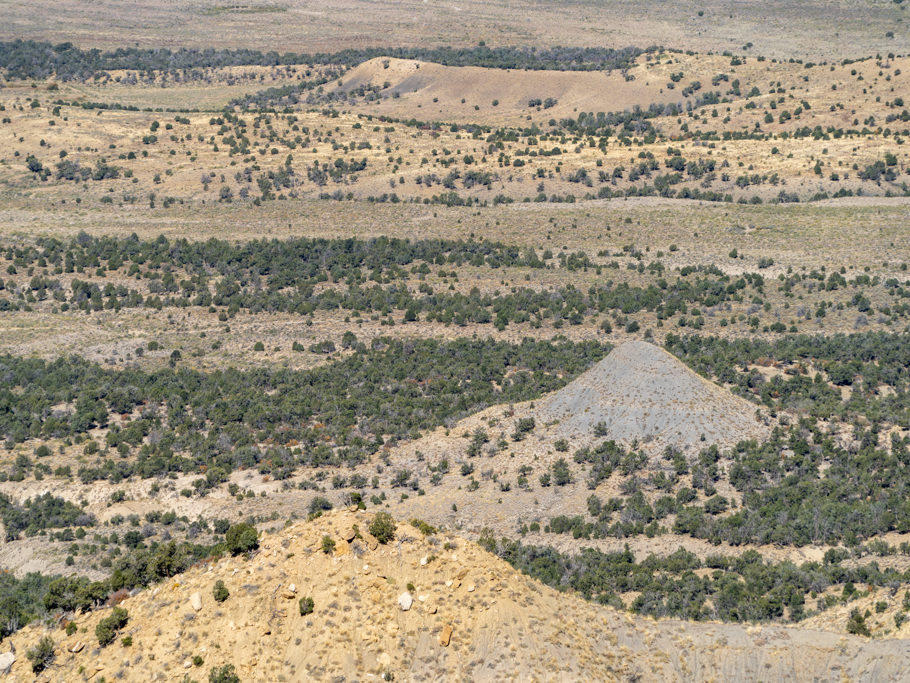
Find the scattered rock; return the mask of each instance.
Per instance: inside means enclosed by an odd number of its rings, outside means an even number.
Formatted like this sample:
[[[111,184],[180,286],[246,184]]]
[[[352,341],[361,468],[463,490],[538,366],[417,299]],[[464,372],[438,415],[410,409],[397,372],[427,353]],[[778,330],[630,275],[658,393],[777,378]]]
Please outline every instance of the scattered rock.
[[[453,630],[452,625],[446,624],[443,628],[441,634],[440,632],[439,641],[440,645],[445,647],[449,646]]]
[[[420,562],[420,566],[426,566],[428,563],[428,558],[429,557],[425,556],[421,558]]]
[[[190,604],[195,611],[200,611],[202,608],[202,603],[201,596],[199,592],[194,592],[189,599]]]
[[[345,644],[358,659],[350,679],[370,681],[412,659],[414,634],[421,633],[420,646],[431,668],[420,669],[427,680],[455,679],[463,661],[460,649],[487,642],[509,623],[528,624],[513,633],[516,649],[486,675],[493,680],[520,676],[520,668],[545,671],[563,667],[574,680],[599,680],[610,665],[617,680],[635,672],[620,663],[619,657],[641,657],[645,665],[676,666],[675,654],[662,655],[661,642],[685,648],[687,656],[699,657],[705,652],[706,679],[729,664],[734,672],[783,660],[784,634],[793,633],[794,660],[798,668],[822,651],[836,663],[847,662],[847,678],[863,679],[861,666],[874,660],[881,680],[904,680],[899,668],[910,659],[897,645],[892,652],[885,644],[845,636],[841,645],[831,634],[811,632],[814,645],[806,645],[799,631],[777,627],[751,628],[752,645],[744,626],[659,623],[644,629],[637,618],[560,594],[515,573],[497,559],[466,549],[462,565],[448,564],[448,553],[437,555],[433,567],[420,581],[427,594],[404,592],[396,597],[398,610],[418,613],[396,618],[388,600],[405,581],[414,579],[414,564],[427,550],[421,538],[397,548],[385,548],[372,558],[369,568],[353,557],[351,563],[334,561],[320,552],[307,556],[300,550],[309,546],[309,537],[304,537],[280,566],[262,561],[262,555],[243,562],[254,569],[250,587],[259,586],[258,594],[237,584],[233,599],[223,606],[201,600],[201,594],[218,576],[229,577],[232,567],[227,563],[214,575],[191,569],[179,594],[168,593],[169,583],[153,601],[149,590],[128,605],[134,618],[131,628],[141,629],[141,641],[131,648],[96,649],[96,641],[60,640],[53,680],[112,680],[119,668],[127,679],[180,681],[190,671],[207,676],[187,663],[187,656],[203,654],[207,668],[228,655],[244,679],[303,680],[311,667],[319,666],[337,644],[331,632],[335,597],[344,618],[363,634],[356,643]],[[11,680],[46,680],[26,675],[25,649],[46,633],[40,623],[22,630],[20,652],[0,656],[19,660],[13,676],[0,676],[0,683]],[[301,595],[316,595],[317,612],[310,618],[296,619]],[[295,655],[302,665],[295,670],[280,661],[282,649],[299,638]],[[641,634],[625,640],[630,650],[620,655],[616,634],[628,628]],[[320,539],[326,531],[334,534],[351,523],[330,525],[331,519],[311,535]],[[772,667],[765,677],[812,681],[799,674],[786,677]],[[185,614],[186,601],[208,605],[203,611]],[[141,654],[143,664],[120,662],[128,654]],[[344,601],[355,596],[352,585],[364,599],[358,606]],[[95,617],[89,614],[81,625],[91,634]],[[453,646],[455,623],[466,637]],[[735,644],[725,653],[726,642],[715,634],[728,634]],[[583,655],[565,645],[570,641],[582,644]],[[473,597],[478,581],[483,581],[483,596]],[[107,662],[100,674],[93,669],[100,658]],[[554,620],[537,619],[542,612],[558,615]],[[306,593],[287,579],[304,581]],[[205,637],[197,643],[190,636],[205,631]],[[751,652],[740,656],[736,648],[748,646]],[[432,633],[437,633],[437,649],[433,656]],[[79,666],[85,666],[83,675],[72,675]],[[66,657],[64,653],[81,653],[86,656]],[[450,589],[440,590],[448,576]],[[12,662],[0,660],[6,669]],[[262,669],[255,661],[262,656]]]

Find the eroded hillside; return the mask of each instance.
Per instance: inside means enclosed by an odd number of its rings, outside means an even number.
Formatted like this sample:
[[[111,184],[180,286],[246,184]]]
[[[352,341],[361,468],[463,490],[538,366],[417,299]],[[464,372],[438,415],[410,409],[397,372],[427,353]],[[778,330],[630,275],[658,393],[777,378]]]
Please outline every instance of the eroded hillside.
[[[674,4],[478,3],[271,3],[58,3],[51,18],[43,4],[13,1],[0,8],[0,37],[36,39],[0,42],[0,673],[11,665],[10,680],[506,680],[902,680],[910,611],[910,206],[905,3]]]
[[[726,680],[765,677],[810,680],[835,676],[854,680],[899,681],[910,662],[898,642],[869,642],[830,633],[773,627],[744,627],[635,619],[540,585],[467,541],[431,528],[401,524],[384,529],[374,526],[370,514],[335,512],[264,537],[252,555],[212,560],[130,597],[116,599],[117,607],[97,609],[50,628],[31,626],[9,639],[17,654],[10,675],[23,681],[32,678],[26,656],[42,637],[53,640],[53,654],[42,673],[43,680],[64,681],[104,679],[146,681],[201,677],[229,666],[246,681],[375,677],[417,680],[467,676],[477,680],[676,680],[689,677]],[[112,636],[98,626],[125,609]],[[225,588],[215,597],[217,582]],[[378,532],[383,544],[368,529]]]

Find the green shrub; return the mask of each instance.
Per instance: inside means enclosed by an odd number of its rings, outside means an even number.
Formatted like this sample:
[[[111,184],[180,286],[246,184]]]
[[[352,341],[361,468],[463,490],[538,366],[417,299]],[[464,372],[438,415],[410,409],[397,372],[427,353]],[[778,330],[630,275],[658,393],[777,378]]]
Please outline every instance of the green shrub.
[[[128,613],[126,609],[119,607],[115,607],[110,615],[101,620],[96,626],[95,633],[101,646],[105,646],[111,643],[115,639],[117,632],[125,626],[128,620]]]
[[[514,431],[511,436],[514,442],[521,441],[529,432],[533,431],[536,425],[534,417],[528,417],[526,418],[520,418],[516,423]]]
[[[299,601],[299,611],[301,616],[305,616],[311,614],[314,610],[314,601],[312,597],[302,597]]]
[[[210,670],[208,679],[210,683],[240,683],[240,679],[235,670],[233,664],[226,664],[222,666],[214,668]]]
[[[31,663],[33,673],[39,673],[48,667],[53,661],[55,657],[54,650],[54,641],[48,636],[44,636],[35,647],[27,651],[26,656]]]
[[[428,523],[422,520],[414,518],[410,521],[411,525],[420,531],[422,534],[427,536],[435,534],[438,530],[434,527]]]
[[[320,513],[332,509],[332,504],[326,497],[316,495],[311,501],[308,508],[309,513],[312,514]]]
[[[258,548],[259,544],[257,531],[252,525],[245,523],[240,523],[229,528],[225,536],[227,548],[233,555],[249,552]]]
[[[553,480],[557,486],[563,486],[569,484],[572,480],[570,470],[567,461],[563,458],[561,458],[552,464],[552,468]]]
[[[227,600],[230,594],[223,581],[224,580],[219,580],[214,584],[213,591],[213,596],[216,602],[221,603]]]
[[[858,609],[854,608],[851,613],[847,623],[847,632],[856,635],[870,636],[871,635],[868,627],[865,622],[865,617],[860,613]]]
[[[322,539],[322,549],[323,553],[328,554],[332,554],[336,546],[336,542],[329,535],[325,535]]]
[[[373,518],[369,526],[369,531],[381,544],[386,544],[395,538],[396,528],[396,524],[394,518],[387,512],[379,512]]]

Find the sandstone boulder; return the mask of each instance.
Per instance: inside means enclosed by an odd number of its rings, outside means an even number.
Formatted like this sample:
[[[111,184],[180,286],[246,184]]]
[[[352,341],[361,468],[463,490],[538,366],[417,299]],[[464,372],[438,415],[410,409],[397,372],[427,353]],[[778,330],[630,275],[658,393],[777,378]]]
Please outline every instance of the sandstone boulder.
[[[447,647],[450,643],[453,630],[452,626],[450,624],[446,624],[443,628],[440,634],[439,638],[439,642],[441,646]]]
[[[13,664],[16,660],[16,655],[12,652],[8,652],[0,654],[0,675],[8,674]]]

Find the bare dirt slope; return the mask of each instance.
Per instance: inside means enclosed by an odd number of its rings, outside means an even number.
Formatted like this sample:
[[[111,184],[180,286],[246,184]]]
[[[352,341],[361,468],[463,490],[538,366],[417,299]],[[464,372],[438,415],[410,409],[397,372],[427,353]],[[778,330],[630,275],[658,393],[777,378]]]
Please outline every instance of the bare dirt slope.
[[[680,100],[678,92],[663,89],[664,82],[658,78],[627,80],[620,71],[600,72],[572,72],[513,70],[475,67],[455,67],[414,60],[376,58],[359,65],[345,76],[340,91],[351,92],[365,86],[387,86],[383,99],[367,103],[365,109],[373,113],[397,117],[412,117],[474,122],[481,116],[486,121],[526,126],[525,115],[532,115],[537,122],[576,116],[578,112],[612,112],[630,109],[637,105],[646,108],[653,103],[670,103]],[[553,99],[556,103],[541,110],[529,106],[529,101]]]
[[[67,638],[61,628],[31,625],[10,638],[16,655],[8,680],[34,680],[24,653],[46,634],[55,641],[56,660],[41,678],[50,681],[114,680],[151,681],[201,679],[213,668],[232,663],[242,681],[373,679],[390,672],[398,680],[673,680],[900,680],[910,665],[910,652],[895,641],[875,642],[828,633],[775,627],[748,627],[636,619],[540,585],[469,542],[443,534],[425,536],[410,526],[398,525],[395,541],[381,546],[367,531],[370,515],[338,511],[315,521],[296,524],[265,538],[252,559],[230,558],[200,566],[121,602],[129,620],[114,642],[100,649],[94,627],[111,612],[108,608],[75,617],[78,631]],[[215,603],[212,586],[221,578],[231,594],[224,603]],[[301,597],[313,597],[315,611],[303,617],[297,605]],[[325,535],[336,543],[331,555],[321,551]]]
[[[666,351],[645,341],[630,341],[619,346],[593,368],[559,391],[542,400],[537,411],[539,421],[546,423],[558,420],[557,434],[567,439],[591,434],[598,423],[602,423],[606,437],[627,445],[639,442],[650,454],[660,453],[667,447],[686,452],[694,452],[712,444],[728,447],[744,439],[762,437],[768,430],[756,416],[756,406],[703,379]]]

